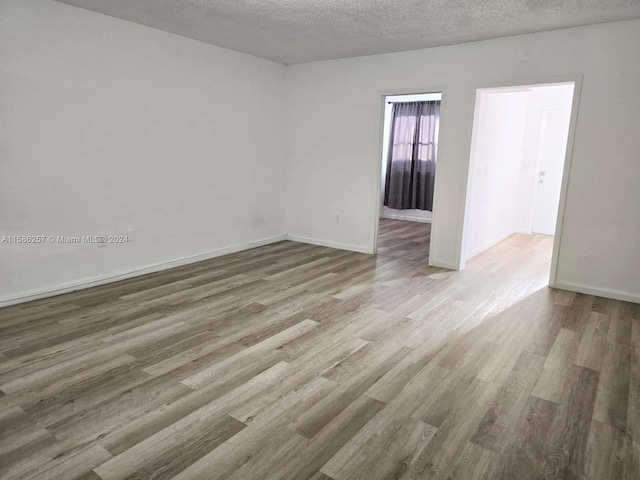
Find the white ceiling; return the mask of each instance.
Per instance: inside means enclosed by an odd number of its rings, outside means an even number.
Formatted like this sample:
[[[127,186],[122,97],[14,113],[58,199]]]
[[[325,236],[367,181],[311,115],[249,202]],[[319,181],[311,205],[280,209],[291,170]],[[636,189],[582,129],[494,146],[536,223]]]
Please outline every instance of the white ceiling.
[[[640,0],[57,0],[64,3],[85,8],[209,43],[287,64],[409,50],[568,27],[620,20],[640,18]]]

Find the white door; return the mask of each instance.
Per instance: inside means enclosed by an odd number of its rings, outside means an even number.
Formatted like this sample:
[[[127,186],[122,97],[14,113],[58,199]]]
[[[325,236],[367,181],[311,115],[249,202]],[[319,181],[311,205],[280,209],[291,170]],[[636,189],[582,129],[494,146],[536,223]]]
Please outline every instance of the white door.
[[[559,202],[565,156],[568,137],[570,118],[570,110],[544,111],[542,115],[538,152],[537,188],[533,214],[532,229],[533,233],[553,235],[555,231]]]

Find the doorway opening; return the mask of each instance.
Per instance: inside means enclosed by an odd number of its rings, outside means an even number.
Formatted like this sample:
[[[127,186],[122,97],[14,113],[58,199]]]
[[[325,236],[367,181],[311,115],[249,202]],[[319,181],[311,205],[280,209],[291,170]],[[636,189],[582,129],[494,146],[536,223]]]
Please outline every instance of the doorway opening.
[[[441,105],[442,93],[425,93],[422,94],[384,96],[384,117],[382,143],[382,155],[380,185],[380,204],[376,244],[378,255],[387,256],[428,264],[429,258],[430,241]]]
[[[573,105],[575,82],[482,89],[477,90],[471,152],[463,246],[463,260],[470,260],[491,247],[502,249],[506,252],[514,248],[532,248],[531,260],[540,264],[540,282],[547,285],[554,249],[554,237],[561,225],[558,219],[563,182]]]

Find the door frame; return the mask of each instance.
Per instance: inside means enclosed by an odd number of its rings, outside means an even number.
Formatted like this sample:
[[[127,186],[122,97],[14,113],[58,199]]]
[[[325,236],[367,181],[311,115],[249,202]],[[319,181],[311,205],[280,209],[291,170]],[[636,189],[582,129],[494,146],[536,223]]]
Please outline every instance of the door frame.
[[[385,124],[384,119],[386,97],[393,96],[428,94],[440,94],[440,116],[439,125],[438,146],[436,154],[436,180],[434,183],[434,195],[431,225],[431,238],[433,238],[433,232],[437,227],[437,200],[438,198],[437,165],[440,159],[441,141],[444,122],[446,118],[446,87],[442,86],[429,86],[425,87],[421,87],[402,89],[381,90],[376,93],[379,119],[376,126],[375,137],[377,140],[377,159],[374,163],[375,169],[375,184],[373,187],[372,197],[375,198],[371,214],[372,218],[371,223],[371,241],[369,247],[369,252],[376,255],[378,248],[378,235],[380,215],[382,210],[382,187],[380,179],[382,172],[382,159],[383,153],[382,149]],[[431,255],[433,242],[429,243],[429,264],[431,264]]]
[[[561,187],[552,253],[549,281],[549,287],[555,287],[557,280],[558,263],[563,230],[567,196],[570,179],[577,123],[579,111],[583,77],[582,74],[571,75],[529,78],[525,79],[500,80],[472,86],[470,94],[471,100],[470,108],[472,112],[467,141],[467,176],[464,194],[464,214],[459,217],[459,229],[461,233],[458,237],[457,250],[459,254],[459,261],[460,269],[464,268],[466,261],[464,246],[467,233],[467,226],[470,197],[469,192],[472,181],[471,157],[473,153],[472,146],[472,139],[476,122],[476,99],[478,90],[500,88],[541,86],[546,85],[574,83],[574,87],[570,117],[570,121],[562,176]]]

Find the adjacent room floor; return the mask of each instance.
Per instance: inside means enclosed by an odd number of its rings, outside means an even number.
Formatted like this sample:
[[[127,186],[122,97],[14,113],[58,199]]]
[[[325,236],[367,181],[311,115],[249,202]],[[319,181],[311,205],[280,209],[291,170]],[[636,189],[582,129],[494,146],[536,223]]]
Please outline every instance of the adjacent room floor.
[[[0,478],[111,479],[377,479],[404,478],[475,479],[586,478],[591,479],[640,478],[640,307],[636,305],[546,288],[552,239],[546,237],[514,235],[469,262],[466,271],[452,272],[427,266],[423,257],[371,256],[298,243],[283,242],[147,276],[0,310]]]
[[[428,264],[431,228],[431,224],[399,220],[380,218],[379,222],[378,239],[378,255]]]

